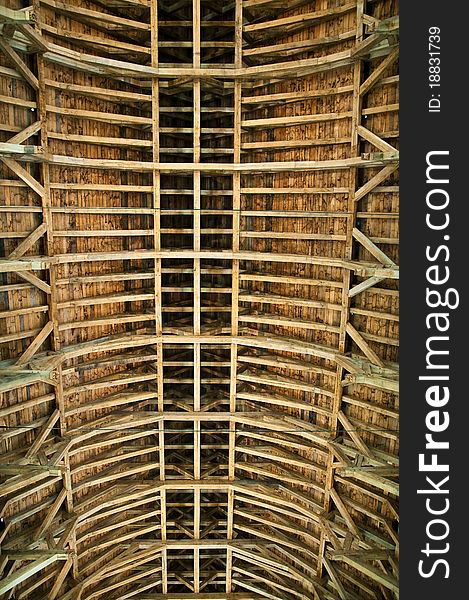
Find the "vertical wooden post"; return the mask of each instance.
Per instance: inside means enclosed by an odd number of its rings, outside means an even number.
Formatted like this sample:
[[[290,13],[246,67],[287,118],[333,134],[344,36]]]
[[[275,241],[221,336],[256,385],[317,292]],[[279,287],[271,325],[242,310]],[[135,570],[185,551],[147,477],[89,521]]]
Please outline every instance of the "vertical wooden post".
[[[198,164],[201,160],[201,83],[200,78],[195,78],[193,85],[193,163]],[[195,170],[193,176],[193,248],[195,252],[200,252],[201,246],[201,170]],[[193,318],[194,336],[201,336],[201,261],[197,256],[194,260],[194,280],[193,284],[194,294]],[[201,63],[201,0],[193,0],[193,69],[200,69]],[[200,412],[201,408],[201,343],[196,341],[193,348],[194,356],[194,413]],[[194,478],[198,481],[201,477],[201,421],[194,417]],[[198,540],[200,536],[200,522],[201,514],[200,487],[194,490],[194,539]],[[198,547],[194,547],[194,593],[200,593],[200,551]]]
[[[41,197],[43,216],[43,221],[46,225],[46,255],[50,257],[54,256],[54,242],[50,168],[48,163],[44,160],[41,164],[41,181],[44,191]],[[48,130],[46,84],[46,68],[43,53],[38,53],[37,58],[37,76],[38,80],[37,103],[38,119],[41,123],[40,136],[40,143],[46,156],[48,152]],[[49,278],[50,292],[48,296],[49,312],[49,319],[53,326],[51,337],[53,350],[57,352],[61,347],[58,313],[58,296],[56,266],[49,264]],[[60,414],[60,433],[63,438],[67,430],[63,384],[62,368],[58,367],[57,376],[54,388],[57,408]],[[62,478],[62,484],[66,492],[66,504],[67,512],[74,513],[74,506],[69,451],[67,450],[64,455],[64,472]],[[78,579],[79,573],[76,533],[74,529],[69,539],[69,547],[74,552],[72,567],[73,578]],[[40,31],[40,22],[41,8],[39,0],[34,0],[33,5],[37,19],[36,26]]]
[[[162,335],[163,328],[162,315],[162,259],[157,256],[161,249],[161,178],[159,170],[154,169],[152,173],[153,179],[153,219],[155,260],[154,269],[155,333],[158,337]],[[160,157],[159,122],[159,81],[155,76],[152,80],[152,135],[153,163],[159,163]],[[156,380],[158,411],[164,414],[164,379],[163,344],[159,341],[156,345],[156,353],[157,361],[156,368],[157,376]],[[150,8],[151,48],[151,66],[157,69],[159,60],[158,51],[158,9],[157,2],[152,2]],[[159,472],[160,481],[165,481],[165,442],[164,419],[158,422]],[[166,490],[162,486],[161,493],[160,509],[161,539],[164,543],[167,538]],[[167,578],[167,551],[164,547],[162,554],[162,590],[165,595],[168,589]]]
[[[233,175],[232,234],[232,252],[237,253],[240,249],[240,220],[241,198],[241,172],[235,171]],[[242,85],[241,81],[237,79],[234,84],[234,135],[233,139],[234,147],[234,165],[239,164],[241,160],[241,107]],[[231,335],[234,337],[238,335],[238,323],[239,279],[240,263],[239,259],[232,259],[232,299],[231,322]],[[235,69],[242,68],[243,15],[242,10],[242,0],[236,0],[235,11]],[[230,350],[230,413],[236,413],[237,358],[238,346],[233,341]],[[229,442],[228,475],[232,482],[235,478],[235,461],[236,427],[234,418],[229,424]],[[234,491],[230,488],[228,495],[227,540],[233,540],[234,518]],[[226,593],[232,593],[232,572],[233,554],[232,549],[228,544],[227,553],[226,576]]]
[[[357,60],[353,67],[353,88],[351,138],[351,157],[359,156],[359,141],[358,128],[361,124],[362,100],[360,94],[360,86],[362,77],[363,65],[361,60]],[[355,226],[357,206],[355,200],[355,193],[358,183],[358,168],[352,167],[349,172],[349,184],[346,237],[346,260],[352,260],[353,230]],[[344,354],[346,348],[347,326],[349,314],[350,299],[348,295],[351,283],[351,272],[347,269],[343,269],[343,277],[340,330],[339,335],[338,353]],[[342,387],[343,367],[338,363],[336,367],[335,385],[330,424],[332,437],[334,437],[339,422],[337,417],[341,409],[343,387]],[[333,467],[334,457],[331,451],[328,458],[326,477],[324,505],[327,514],[331,509],[331,495],[334,485],[334,471]],[[365,0],[357,0],[356,19],[356,42],[357,44],[363,39],[363,15],[365,11]],[[325,548],[327,541],[324,529],[321,533],[317,575],[322,578],[324,567]]]

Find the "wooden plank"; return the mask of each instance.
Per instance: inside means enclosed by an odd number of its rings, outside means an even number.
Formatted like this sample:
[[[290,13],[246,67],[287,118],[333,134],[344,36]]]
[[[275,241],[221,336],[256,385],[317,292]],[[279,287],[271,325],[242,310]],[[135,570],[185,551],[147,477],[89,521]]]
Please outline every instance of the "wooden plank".
[[[21,31],[26,38],[30,41],[36,50],[44,52],[48,50],[48,46],[41,34],[36,31],[30,24],[26,23],[20,23],[18,26],[19,31]]]
[[[238,380],[262,384],[274,387],[281,387],[290,390],[297,390],[332,397],[334,396],[334,392],[318,385],[312,383],[306,382],[282,375],[277,374],[258,370],[251,370],[249,367],[238,375]],[[249,357],[248,362],[252,359]],[[277,366],[281,365],[280,361]],[[255,357],[253,357],[253,361],[255,361]]]
[[[58,572],[55,577],[54,583],[50,590],[47,600],[55,600],[61,588],[63,583],[71,568],[73,564],[73,558],[68,558]]]
[[[9,318],[19,316],[23,316],[27,314],[33,314],[47,312],[48,308],[47,304],[42,306],[38,306],[19,309],[0,312],[0,317],[1,319],[5,318]]]
[[[355,192],[354,199],[356,203],[362,198],[371,192],[375,188],[385,181],[399,166],[395,164],[391,164],[384,167],[380,172],[375,175],[367,182],[360,188]]]
[[[396,263],[393,261],[370,240],[366,235],[361,232],[358,228],[354,227],[352,233],[354,238],[358,241],[380,262],[387,267],[397,267]]]
[[[314,123],[331,122],[339,120],[351,118],[353,114],[349,111],[339,112],[319,114],[279,117],[275,117],[251,119],[242,121],[242,127],[247,128],[258,128],[285,127],[297,125],[304,125]]]
[[[45,569],[63,556],[63,553],[58,553],[51,556],[37,560],[15,571],[3,579],[0,583],[0,594],[3,594],[14,588],[18,585],[38,572]]]
[[[44,187],[23,167],[15,160],[3,157],[0,157],[3,163],[9,168],[21,179],[33,190],[41,197],[43,197],[45,193]]]
[[[72,157],[64,155],[49,155],[48,162],[52,165],[87,168],[103,170],[112,169],[125,171],[146,172],[157,169],[162,173],[185,173],[197,171],[212,173],[228,174],[233,172],[250,173],[260,173],[265,172],[269,173],[295,171],[338,170],[345,170],[353,167],[370,168],[386,165],[391,162],[396,170],[397,157],[394,152],[389,154],[383,153],[376,157],[363,158],[359,157],[313,161],[309,160],[299,161],[243,163],[204,163],[200,164],[194,163],[157,163],[141,161],[113,160]],[[192,133],[192,127],[187,132]]]
[[[397,579],[389,574],[385,574],[380,570],[371,564],[353,557],[344,554],[341,559],[344,562],[363,573],[381,585],[390,590],[395,594],[399,594],[399,585]]]
[[[243,0],[242,4],[244,8],[254,9],[261,7],[284,8],[283,4],[283,0]],[[295,8],[295,7],[303,4],[303,0],[290,0],[289,4],[289,8]]]
[[[300,14],[289,17],[280,18],[244,26],[243,28],[244,32],[256,32],[266,30],[266,29],[270,31],[275,28],[283,28],[297,25],[308,26],[314,23],[320,22],[324,20],[330,19],[340,14],[350,12],[355,9],[355,3],[348,3],[341,6],[332,8],[309,13]]]
[[[193,163],[201,163],[201,81],[198,79],[193,81]],[[193,247],[195,252],[200,251],[201,245],[201,171],[194,171],[193,179],[194,185],[193,206],[194,210],[193,223]],[[193,33],[193,68],[198,69],[201,65],[201,0],[193,0],[192,5]],[[194,294],[193,298],[194,304],[194,335],[201,335],[201,266],[199,258],[194,258]],[[193,348],[194,364],[194,412],[200,412],[201,408],[201,344],[195,343]],[[199,419],[194,419],[193,426],[194,446],[193,450],[194,456],[194,478],[200,479],[202,466],[201,461],[201,424]],[[201,493],[199,489],[194,491],[194,526],[193,530],[194,540],[200,540],[201,502]],[[193,551],[193,592],[196,594],[200,592],[200,549],[196,546]]]
[[[5,55],[24,78],[33,88],[37,90],[39,86],[38,81],[36,77],[22,59],[17,53],[10,45],[3,35],[0,39],[0,47],[3,51]]]
[[[52,105],[47,105],[47,112],[55,114],[66,115],[73,117],[105,122],[113,123],[125,126],[125,125],[130,126],[132,125],[139,126],[151,125],[151,119],[146,117],[142,117],[130,115],[93,111],[80,109],[59,107]]]
[[[25,455],[25,459],[28,459],[36,455],[39,450],[46,439],[52,432],[55,425],[59,419],[60,413],[58,409],[55,409],[37,434],[33,442],[28,449]]]
[[[34,535],[34,539],[37,540],[41,539],[52,523],[56,515],[60,509],[66,497],[67,493],[64,487],[58,494],[56,499],[52,505],[49,509],[46,516],[41,522]]]
[[[334,503],[337,507],[341,515],[345,521],[351,533],[356,537],[360,539],[360,533],[358,528],[345,505],[337,491],[333,487],[330,491],[330,496]]]
[[[344,428],[346,433],[350,436],[361,453],[366,456],[370,458],[374,457],[373,453],[363,441],[353,425],[345,414],[341,409],[338,413],[338,418]]]
[[[50,320],[42,329],[31,343],[27,349],[15,363],[15,365],[20,366],[26,364],[39,349],[44,342],[53,330],[54,326]]]
[[[352,56],[357,58],[362,59],[369,55],[372,50],[383,41],[384,37],[381,33],[376,32],[356,44],[352,51]]]
[[[233,160],[238,164],[241,160],[242,86],[241,81],[235,81],[233,94],[234,111]],[[240,236],[241,180],[240,173],[233,173],[232,183],[233,187],[233,196],[232,205],[233,209],[232,224],[232,249],[234,253],[240,250]],[[239,327],[239,305],[240,261],[233,258],[231,284],[232,288],[231,301],[231,336],[237,336]],[[235,0],[235,68],[241,68],[243,60],[243,7],[242,0]],[[230,386],[229,391],[230,413],[237,413],[237,370],[238,346],[235,342],[230,347]],[[236,446],[236,423],[232,421],[228,437],[228,477],[232,482],[235,478]],[[236,494],[231,488],[228,493],[227,540],[231,540],[235,537],[234,524],[234,510]],[[228,595],[233,591],[233,550],[228,547],[226,559],[225,582],[225,590]]]
[[[45,85],[50,88],[63,90],[68,93],[76,93],[80,95],[97,97],[111,100],[117,102],[144,102],[151,103],[152,99],[151,94],[131,92],[120,90],[115,90],[92,86],[88,86],[56,81],[46,78],[45,81]]]
[[[354,90],[352,85],[338,87],[294,92],[286,92],[267,94],[248,96],[242,96],[242,104],[246,104],[250,105],[255,104],[274,104],[279,101],[287,103],[292,102],[296,102],[312,98],[316,98],[326,96],[332,96],[336,94],[345,94]]]
[[[47,229],[47,225],[44,223],[42,223],[24,240],[8,255],[7,259],[15,259],[19,258],[25,254],[43,235]]]
[[[390,52],[390,53],[371,74],[360,86],[360,95],[363,96],[370,91],[379,79],[384,73],[397,59],[399,55],[399,50],[400,49],[396,48]]]
[[[395,16],[388,17],[380,21],[376,21],[369,26],[369,30],[387,34],[393,33],[394,35],[399,33],[400,20],[399,15],[393,15]]]
[[[36,121],[8,140],[9,143],[14,144],[20,144],[39,132],[42,125],[42,121]]]
[[[267,141],[247,142],[242,144],[242,150],[244,151],[248,150],[261,151],[265,150],[269,151],[273,151],[280,148],[284,149],[287,148],[300,148],[304,147],[309,148],[321,146],[347,144],[351,139],[343,137],[344,138],[330,138],[318,139],[300,140],[296,139],[290,140],[282,140],[269,142]]]
[[[350,288],[348,293],[349,299],[368,289],[374,286],[379,282],[383,281],[384,277],[377,277],[373,276],[360,283]]]
[[[336,43],[341,41],[350,39],[355,37],[355,30],[349,31],[327,37],[322,37],[315,39],[312,38],[307,40],[273,44],[273,45],[255,47],[244,49],[242,54],[245,56],[274,56],[279,54],[283,57],[289,57],[309,50],[314,48]]]
[[[51,292],[51,287],[45,282],[39,278],[33,273],[29,271],[17,271],[16,274],[20,277],[32,284],[36,287],[44,292],[49,295]]]
[[[342,307],[338,304],[335,304],[324,301],[299,298],[295,298],[288,296],[273,294],[265,294],[257,292],[250,294],[245,292],[240,294],[240,302],[245,302],[265,304],[274,304],[286,306],[292,306],[325,309],[336,311],[340,311]]]
[[[347,323],[346,331],[364,353],[371,362],[377,366],[384,367],[384,363],[382,361],[365,340],[359,332],[355,329],[351,323]]]
[[[212,592],[202,592],[198,593],[192,592],[188,593],[182,592],[176,592],[163,594],[153,593],[141,593],[139,595],[139,600],[260,600],[265,597],[258,594],[239,592],[234,593]]]
[[[393,146],[385,141],[377,135],[365,127],[359,124],[358,129],[358,134],[364,139],[371,143],[380,150],[384,152],[397,152],[397,149]]]
[[[328,331],[332,333],[339,333],[339,327],[325,323],[308,320],[302,320],[260,313],[256,314],[243,314],[238,317],[239,322],[267,324],[273,326],[281,326],[286,327],[320,331]]]
[[[28,7],[27,9],[19,10],[15,10],[8,8],[5,6],[0,6],[0,23],[14,24],[14,25],[26,23],[34,23],[34,17],[32,7]]]
[[[78,20],[94,23],[98,23],[102,26],[108,25],[110,30],[123,30],[125,31],[134,29],[143,31],[147,31],[151,28],[148,23],[124,18],[107,13],[80,7],[76,7],[59,0],[40,0],[41,4],[55,9],[60,13],[64,13],[70,15]]]
[[[326,569],[334,586],[338,592],[341,600],[351,600],[345,589],[343,584],[330,561],[326,558],[324,558],[323,561],[324,566]]]

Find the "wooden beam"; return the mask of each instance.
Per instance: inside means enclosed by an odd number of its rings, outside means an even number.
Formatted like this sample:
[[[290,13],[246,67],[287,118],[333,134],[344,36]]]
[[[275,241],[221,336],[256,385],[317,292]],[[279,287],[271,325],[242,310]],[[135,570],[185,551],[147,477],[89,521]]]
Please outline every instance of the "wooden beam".
[[[51,289],[50,285],[45,282],[33,273],[29,271],[17,271],[16,274],[23,279],[34,285],[36,287],[40,289],[47,294],[51,294]]]
[[[38,350],[43,343],[53,330],[54,327],[53,322],[49,321],[42,329],[31,343],[27,349],[16,362],[15,365],[20,366],[26,364]]]
[[[340,14],[351,12],[355,7],[355,2],[345,4],[342,6],[332,8],[309,13],[300,14],[288,17],[273,19],[275,20],[262,21],[258,23],[244,25],[243,30],[245,33],[262,31],[266,29],[270,31],[275,28],[288,28],[292,26],[299,25],[303,27],[309,26],[317,22],[330,19]]]
[[[21,160],[33,161],[37,161],[41,159],[41,155],[43,155],[43,150],[40,146],[28,145],[16,144],[9,142],[0,142],[0,156],[5,157],[15,157],[23,159]]]
[[[373,473],[373,469],[366,469],[362,467],[346,467],[337,469],[338,474],[348,478],[353,478],[384,491],[395,496],[399,496],[399,484],[392,480],[377,473]]]
[[[265,597],[261,595],[255,594],[250,592],[246,593],[242,592],[233,593],[211,592],[205,592],[197,593],[193,592],[189,593],[179,592],[174,592],[172,593],[163,594],[153,593],[138,593],[139,600],[259,600]]]
[[[384,363],[382,361],[365,340],[359,332],[355,329],[351,323],[347,323],[346,331],[364,353],[371,362],[377,366],[384,367]]]
[[[274,56],[279,53],[283,57],[290,57],[319,46],[323,46],[336,43],[341,41],[350,39],[355,37],[355,31],[344,31],[346,32],[326,37],[312,38],[307,40],[282,43],[275,43],[270,45],[248,48],[243,51],[243,56]]]
[[[242,121],[242,128],[280,128],[298,125],[305,125],[314,123],[329,122],[351,118],[353,113],[345,111],[344,112],[304,115],[288,117],[275,117],[251,119]]]
[[[23,370],[19,370],[13,369],[9,371],[2,369],[0,371],[1,376],[0,383],[0,393],[20,388],[42,382],[52,384],[51,376],[51,372],[46,370],[42,371],[38,370],[31,370],[27,369]],[[8,411],[17,412],[10,407],[6,407],[0,410],[0,416],[2,417],[10,413]],[[53,398],[50,396],[46,401]],[[35,403],[38,404],[39,400]]]
[[[366,456],[370,458],[374,457],[373,453],[363,441],[360,436],[357,432],[356,429],[342,410],[338,411],[338,418],[344,428],[346,433],[350,436],[361,453]]]
[[[27,451],[25,455],[25,459],[29,459],[35,456],[40,449],[46,438],[51,434],[54,427],[60,417],[60,413],[58,409],[55,409],[39,432],[37,434],[34,441]]]
[[[391,591],[396,594],[399,594],[399,585],[397,579],[393,576],[384,573],[376,567],[371,564],[348,555],[342,555],[341,560],[350,566],[356,569]]]
[[[378,260],[386,267],[397,267],[396,263],[393,261],[382,251],[364,234],[358,229],[355,226],[352,233],[354,238],[358,241]]]
[[[4,552],[8,557],[16,561],[24,561],[37,559],[51,557],[53,556],[64,560],[68,557],[69,553],[67,552],[57,552],[57,550],[52,550],[40,549],[36,549],[26,550],[21,549],[19,550],[9,549],[5,549]]]
[[[5,55],[24,78],[33,88],[37,90],[39,86],[38,79],[31,71],[14,49],[10,46],[9,42],[6,41],[5,37],[0,37],[0,47],[3,51]]]
[[[371,131],[367,128],[359,124],[358,129],[358,133],[361,137],[369,142],[375,146],[375,147],[384,152],[397,152],[396,148],[390,144],[386,142],[380,137]]]
[[[29,40],[37,51],[44,52],[48,50],[48,45],[45,41],[41,34],[34,29],[30,24],[26,23],[20,23],[18,26],[19,31],[21,31],[25,37]]]
[[[241,161],[242,83],[235,80],[233,98],[234,110],[233,160],[237,163]],[[241,177],[239,173],[233,173],[232,183],[233,187],[232,248],[234,253],[240,250],[240,241]],[[231,336],[238,336],[239,320],[239,291],[240,261],[233,258],[232,267],[231,324]],[[242,0],[235,0],[235,68],[241,68],[243,61],[243,7]],[[236,413],[237,407],[237,369],[238,347],[237,343],[232,343],[230,349],[230,412]],[[228,456],[228,476],[231,481],[235,480],[236,446],[236,423],[232,422],[228,438],[229,443]],[[234,536],[234,521],[235,491],[231,488],[228,493],[227,540],[232,540]],[[230,547],[227,551],[225,581],[225,589],[227,593],[231,593],[233,589],[233,552]]]
[[[144,22],[125,18],[99,11],[72,6],[65,2],[58,0],[40,0],[41,4],[57,10],[57,12],[69,15],[76,19],[87,22],[96,23],[100,25],[116,31],[123,30],[125,31],[133,29],[143,31],[149,31],[150,25]]]
[[[350,152],[351,156],[357,156],[361,153],[358,133],[358,127],[361,123],[363,103],[359,93],[363,72],[362,61],[358,60],[354,63],[353,72],[352,120],[351,125]],[[346,224],[346,256],[350,261],[353,257],[352,238],[352,231],[356,220],[357,204],[355,198],[358,181],[358,168],[351,167],[349,177],[348,197],[347,202],[348,216]],[[338,348],[340,356],[346,353],[346,332],[349,319],[350,302],[348,296],[351,283],[351,272],[344,271],[342,275],[342,286],[341,309]],[[338,417],[341,407],[343,390],[341,385],[342,373],[342,366],[336,360],[335,387],[331,410],[330,428],[332,437],[337,429],[339,424]],[[335,454],[330,451],[327,463],[327,469],[325,482],[324,505],[324,514],[330,514],[335,493],[334,486],[335,473],[334,468]],[[363,15],[365,10],[366,0],[358,0],[356,4],[356,23],[355,48],[361,45],[363,38]],[[321,533],[317,571],[318,576],[322,576],[325,566],[324,562],[327,538],[327,529]],[[348,524],[352,531],[357,530],[349,519]],[[353,57],[353,48],[351,53]]]
[[[42,121],[36,121],[8,140],[8,143],[15,144],[21,144],[28,139],[39,132],[42,125]]]
[[[73,565],[73,558],[68,558],[63,565],[56,574],[55,578],[54,583],[51,588],[48,595],[47,600],[55,600],[60,590],[65,579]]]
[[[358,59],[362,59],[368,55],[376,46],[382,42],[384,37],[382,34],[376,32],[366,38],[361,40],[352,50],[351,56]]]
[[[350,597],[347,593],[343,584],[330,561],[326,558],[324,558],[323,561],[324,566],[326,569],[334,586],[339,594],[341,600],[349,600]]]
[[[337,491],[333,487],[330,491],[330,496],[334,503],[337,507],[342,517],[346,523],[351,533],[356,537],[360,539],[360,533],[358,528],[345,505]]]
[[[42,223],[24,240],[8,255],[7,259],[15,259],[19,258],[25,254],[43,235],[46,231],[47,227],[46,223]]]
[[[312,161],[310,160],[298,161],[243,163],[157,163],[142,161],[97,159],[73,157],[62,155],[48,155],[49,164],[54,165],[104,170],[113,169],[126,171],[145,172],[157,169],[162,173],[185,173],[197,171],[212,173],[228,174],[233,172],[250,173],[260,173],[265,172],[269,173],[295,171],[342,170],[354,167],[361,168],[371,168],[386,165],[390,162],[396,170],[398,158],[395,153],[382,153],[378,156],[362,157]]]
[[[399,55],[399,50],[400,49],[396,48],[390,52],[390,53],[371,74],[360,86],[360,95],[363,96],[371,90],[371,89],[383,75],[388,68],[396,61]]]
[[[193,83],[193,159],[194,163],[201,163],[201,79],[196,79]],[[193,176],[194,187],[193,204],[194,213],[193,220],[193,247],[195,252],[200,251],[201,245],[201,173],[198,169]],[[201,0],[193,0],[192,5],[193,33],[193,69],[199,69],[201,65],[201,23],[202,15]],[[194,320],[194,335],[201,335],[201,266],[199,258],[194,258],[194,294],[193,298]],[[194,412],[201,412],[201,344],[195,343],[193,348],[194,356]],[[194,431],[194,479],[201,479],[201,424],[199,419],[194,419],[193,425]],[[194,540],[200,540],[201,502],[201,493],[199,489],[194,491]],[[200,548],[194,548],[193,566],[194,570],[193,581],[193,593],[200,593]]]
[[[367,182],[360,188],[356,191],[354,195],[354,199],[355,203],[368,194],[374,189],[387,179],[395,172],[398,167],[398,164],[391,164],[384,167],[380,172],[375,175]]]
[[[57,513],[60,509],[66,497],[67,493],[65,489],[62,489],[59,493],[56,499],[52,505],[49,509],[46,516],[42,521],[40,525],[36,531],[33,538],[37,540],[41,539],[52,523]]]
[[[27,23],[34,23],[34,17],[32,7],[30,6],[25,9],[15,10],[8,8],[4,6],[0,6],[0,23],[12,24],[15,25]]]
[[[58,560],[63,559],[64,553],[59,552],[51,556],[37,560],[15,571],[3,579],[0,583],[0,594],[3,594],[14,588],[18,585],[38,572],[43,570]]]
[[[351,298],[374,286],[379,282],[383,281],[383,277],[372,276],[368,278],[364,281],[354,286],[349,289],[348,294],[349,298]]]
[[[4,164],[9,168],[21,179],[33,190],[42,198],[45,193],[44,187],[23,167],[15,160],[7,158],[0,157]]]

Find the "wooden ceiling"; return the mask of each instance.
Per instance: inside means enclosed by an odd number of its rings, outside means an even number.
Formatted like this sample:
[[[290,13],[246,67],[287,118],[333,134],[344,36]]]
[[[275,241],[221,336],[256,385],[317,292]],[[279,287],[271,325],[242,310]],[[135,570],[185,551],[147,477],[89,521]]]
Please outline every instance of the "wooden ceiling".
[[[392,600],[398,597],[398,6],[394,0],[31,0],[0,0],[0,207],[2,251],[0,290],[0,441],[0,563],[2,600],[144,600],[197,598],[201,600]]]

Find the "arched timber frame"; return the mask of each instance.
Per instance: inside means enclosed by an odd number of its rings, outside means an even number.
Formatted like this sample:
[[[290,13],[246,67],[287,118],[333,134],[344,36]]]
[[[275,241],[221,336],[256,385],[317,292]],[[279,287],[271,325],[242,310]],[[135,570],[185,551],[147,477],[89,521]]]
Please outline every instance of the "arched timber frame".
[[[392,600],[398,597],[398,70],[398,8],[394,0],[41,0],[0,0],[0,209],[4,258],[0,260],[0,370],[2,458],[0,464],[0,599],[5,600],[181,600],[188,598],[211,600]]]

